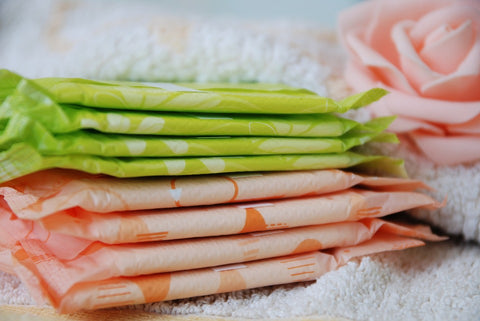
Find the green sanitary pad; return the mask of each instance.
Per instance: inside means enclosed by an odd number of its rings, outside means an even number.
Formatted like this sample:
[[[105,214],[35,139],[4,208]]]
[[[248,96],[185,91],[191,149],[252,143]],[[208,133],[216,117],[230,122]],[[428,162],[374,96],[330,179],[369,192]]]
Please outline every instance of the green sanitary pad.
[[[367,92],[358,94],[341,101],[337,102],[329,98],[319,96],[310,91],[276,84],[186,84],[148,83],[120,82],[109,82],[78,79],[45,78],[34,81],[39,85],[51,93],[52,98],[59,103],[67,103],[99,108],[131,109],[160,111],[226,113],[296,114],[326,113],[331,112],[344,112],[353,108],[358,108],[377,100],[385,95],[386,91],[382,89],[374,89]]]
[[[58,104],[45,93],[29,82],[21,82],[17,88],[3,103],[0,107],[0,126],[6,127],[10,118],[17,114],[22,114],[38,121],[52,133],[66,133],[83,129],[94,129],[105,133],[189,136],[283,136],[306,137],[337,137],[358,126],[358,122],[334,116],[330,114],[294,115],[234,114],[214,114],[135,111],[103,110],[63,104]]]
[[[304,114],[336,112],[344,112],[348,110],[365,106],[383,97],[388,92],[378,87],[365,92],[354,95],[338,102],[328,98],[319,96],[310,91],[277,84],[180,84],[97,81],[82,79],[54,78],[42,78],[31,81],[48,92],[51,98],[58,103],[72,104],[98,108],[161,111],[213,113],[244,113],[267,114]],[[7,70],[0,70],[0,101],[16,88],[18,83],[29,81]]]
[[[122,177],[131,177],[165,175],[189,175],[232,172],[269,171],[336,168],[342,168],[361,165],[399,175],[403,174],[401,162],[380,156],[367,156],[348,151],[353,147],[372,141],[396,142],[396,136],[383,132],[394,118],[379,118],[363,124],[336,116],[333,112],[342,112],[374,102],[387,93],[381,89],[375,89],[349,97],[339,102],[315,94],[306,90],[280,85],[256,84],[181,84],[109,82],[74,79],[48,78],[29,80],[7,70],[0,70],[0,183],[40,170],[57,167]]]
[[[388,137],[382,131],[386,129],[393,119],[389,118],[379,118],[357,128],[339,137],[315,138],[293,137],[232,137],[212,136],[208,137],[184,136],[179,137],[159,136],[106,134],[93,131],[76,131],[64,134],[54,134],[50,132],[40,123],[31,118],[18,114],[10,118],[5,129],[0,131],[0,149],[4,150],[16,143],[24,142],[30,145],[44,155],[88,154],[101,156],[124,157],[134,156],[151,157],[205,156],[230,155],[294,154],[340,153],[346,151],[355,146],[361,145],[373,139],[380,139],[395,142],[396,138],[393,134]]]
[[[26,143],[19,143],[14,145],[7,150],[0,153],[0,183],[41,170],[51,168],[60,168],[73,169],[95,174],[105,174],[118,177],[130,177],[168,175],[186,175],[207,174],[229,172],[274,171],[338,168],[344,168],[385,159],[389,159],[381,156],[370,156],[349,152],[331,154],[287,155],[235,156],[201,157],[173,158],[135,157],[116,158],[74,154],[62,156],[43,156],[35,149]]]

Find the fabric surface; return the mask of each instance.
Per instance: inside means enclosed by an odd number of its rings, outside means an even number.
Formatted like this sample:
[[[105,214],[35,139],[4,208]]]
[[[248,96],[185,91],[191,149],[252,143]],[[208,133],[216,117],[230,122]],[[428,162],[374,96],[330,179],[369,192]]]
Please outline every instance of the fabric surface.
[[[203,316],[192,315],[188,316],[176,315],[163,315],[155,313],[151,313],[134,310],[120,310],[106,309],[98,311],[84,312],[66,315],[60,315],[50,308],[27,308],[23,306],[0,306],[0,317],[2,321],[61,321],[65,320],[72,321],[108,321],[112,320],[133,321],[223,321],[245,321],[249,319],[238,318]],[[315,317],[309,317],[289,318],[290,321],[350,321],[346,319],[327,316],[317,316]],[[257,319],[260,320],[268,320],[266,319]]]
[[[377,255],[350,263],[336,271],[328,273],[315,282],[302,284],[271,287],[217,295],[130,307],[134,309],[169,314],[190,314],[245,318],[282,318],[315,315],[329,315],[356,320],[477,320],[480,312],[479,297],[480,276],[478,272],[480,268],[480,248],[473,244],[459,244],[452,241],[430,244],[425,247]],[[10,304],[33,304],[32,300],[18,279],[1,273],[0,302]]]
[[[351,93],[342,78],[343,53],[330,34],[311,26],[294,23],[253,23],[210,21],[194,18],[186,20],[164,15],[153,3],[111,7],[111,2],[75,1],[37,1],[5,1],[0,4],[0,60],[4,66],[29,77],[50,76],[79,76],[103,79],[127,79],[143,81],[243,81],[280,82],[309,89],[336,99],[345,97]],[[403,252],[382,254],[353,262],[310,283],[266,288],[134,307],[135,309],[170,314],[192,314],[260,318],[278,318],[325,314],[357,320],[477,320],[480,313],[480,247],[475,243],[449,241]],[[451,166],[437,166],[417,154],[415,148],[405,144],[400,147],[377,146],[383,151],[404,157],[411,177],[423,180],[436,189],[434,196],[440,200],[447,196],[449,200],[444,208],[431,212],[417,212],[416,215],[452,234],[459,234],[468,240],[480,241],[480,163]],[[0,278],[0,304],[34,304],[17,278],[1,273]],[[361,121],[369,119],[367,111],[359,110],[347,114]]]

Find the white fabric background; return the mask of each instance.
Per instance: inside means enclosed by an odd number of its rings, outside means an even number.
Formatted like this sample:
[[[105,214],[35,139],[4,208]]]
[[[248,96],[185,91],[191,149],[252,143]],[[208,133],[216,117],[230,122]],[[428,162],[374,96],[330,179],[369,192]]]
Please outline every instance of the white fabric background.
[[[77,76],[101,79],[124,79],[148,81],[217,81],[240,82],[244,81],[279,82],[302,87],[337,98],[350,93],[341,78],[344,55],[330,32],[320,29],[318,25],[295,22],[267,22],[235,21],[197,17],[177,17],[167,14],[153,2],[121,2],[115,5],[104,1],[4,0],[0,5],[0,67],[8,68],[28,77],[51,76]],[[178,301],[145,305],[137,308],[168,313],[193,313],[245,317],[282,317],[326,314],[360,320],[480,320],[480,247],[476,244],[450,242],[430,244],[423,248],[379,255],[353,262],[311,284],[282,286]],[[463,235],[466,239],[480,241],[480,163],[439,168],[417,154],[413,148],[381,145],[372,149],[405,158],[407,169],[412,177],[422,179],[437,190],[433,194],[438,200],[448,196],[448,205],[438,211],[418,211],[414,214],[450,233]],[[0,273],[0,304],[32,304],[31,299],[17,278]],[[363,121],[369,117],[365,109],[348,115]]]

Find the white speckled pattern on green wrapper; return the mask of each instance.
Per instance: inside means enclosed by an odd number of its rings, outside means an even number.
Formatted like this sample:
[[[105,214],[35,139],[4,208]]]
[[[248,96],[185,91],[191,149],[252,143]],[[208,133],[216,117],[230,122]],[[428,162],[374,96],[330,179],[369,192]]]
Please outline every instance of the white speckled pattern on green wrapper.
[[[256,83],[242,84],[199,84],[191,83],[183,84],[116,82],[96,81],[81,79],[54,78],[34,79],[36,84],[48,91],[53,99],[59,103],[73,104],[98,108],[130,109],[159,111],[223,113],[287,114],[307,114],[337,112],[341,113],[364,106],[378,99],[386,94],[385,90],[377,88],[366,92],[354,95],[338,102],[330,98],[320,96],[310,91],[279,84],[260,84]]]
[[[339,102],[315,94],[307,90],[280,85],[260,84],[165,84],[121,82],[102,82],[79,79],[48,78],[29,80],[7,70],[0,70],[0,174],[1,182],[47,168],[63,168],[122,177],[135,177],[165,175],[191,175],[234,172],[301,170],[310,169],[345,168],[374,161],[383,158],[346,152],[351,148],[373,140],[396,142],[396,136],[383,133],[393,119],[388,117],[363,124],[338,117],[332,112],[342,112],[363,106],[379,99],[387,93],[381,89],[374,89],[347,98]],[[388,169],[398,172],[401,165],[394,161],[389,161]]]
[[[0,70],[0,80],[4,83],[0,92],[0,101],[17,88],[23,88],[24,93],[31,91],[32,95],[36,95],[40,91],[46,91],[55,102],[62,104],[71,104],[104,109],[115,109],[184,112],[217,113],[289,114],[314,114],[336,112],[341,113],[367,105],[379,99],[387,93],[385,89],[376,88],[350,96],[338,102],[330,98],[320,96],[310,91],[279,84],[262,84],[258,83],[240,84],[197,84],[191,83],[178,85],[158,83],[111,82],[72,78],[47,78],[32,80],[27,80],[7,70]]]
[[[377,119],[355,129],[339,137],[271,137],[241,136],[236,137],[220,136],[199,137],[195,136],[162,136],[140,135],[110,134],[81,130],[63,134],[54,134],[34,118],[25,116],[21,114],[16,114],[9,118],[5,129],[0,130],[0,149],[6,150],[14,143],[26,142],[44,155],[88,154],[109,157],[130,157],[134,156],[153,157],[206,156],[289,154],[339,153],[372,140],[381,139],[396,142],[395,136],[382,133],[391,122],[392,118]]]
[[[137,134],[149,135],[212,136],[224,135],[235,136],[275,136],[316,137],[335,137],[343,134],[359,125],[357,122],[327,114],[303,115],[230,114],[187,113],[136,111],[101,110],[70,105],[60,105],[49,98],[46,94],[39,91],[32,92],[33,85],[24,84],[4,101],[0,110],[0,119],[5,123],[17,113],[35,119],[53,133],[65,133],[83,129],[91,129],[108,133]]]
[[[399,162],[380,156],[370,156],[349,152],[329,154],[289,155],[234,156],[202,157],[172,158],[141,157],[119,158],[72,154],[61,156],[44,156],[28,144],[19,143],[0,153],[0,183],[44,169],[57,168],[73,169],[95,174],[105,174],[118,177],[133,177],[167,175],[193,175],[232,172],[271,171],[317,169],[345,168],[361,164],[383,160],[387,163],[386,167],[394,163],[393,167],[399,169],[403,165]]]

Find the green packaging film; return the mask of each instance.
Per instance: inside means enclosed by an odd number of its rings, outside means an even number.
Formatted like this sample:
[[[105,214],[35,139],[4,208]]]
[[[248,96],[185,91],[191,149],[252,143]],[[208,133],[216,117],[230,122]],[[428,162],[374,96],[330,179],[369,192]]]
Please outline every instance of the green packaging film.
[[[32,173],[40,170],[52,168],[61,168],[78,170],[94,174],[105,174],[118,177],[134,177],[168,175],[193,175],[230,172],[275,171],[338,168],[345,168],[361,164],[380,160],[384,160],[389,163],[390,158],[379,156],[369,156],[351,152],[329,154],[287,155],[235,156],[201,157],[171,158],[141,157],[119,158],[85,155],[44,156],[28,144],[19,143],[13,145],[7,150],[0,153],[0,183]],[[394,168],[403,164],[397,163]]]
[[[379,169],[388,168],[389,172],[402,173],[401,163],[384,157],[368,156],[347,152],[351,148],[372,140],[394,142],[396,136],[383,133],[393,118],[380,118],[364,124],[335,116],[332,112],[342,112],[368,104],[382,97],[386,92],[379,88],[355,95],[338,102],[317,95],[306,90],[280,85],[254,84],[164,84],[121,82],[105,82],[77,79],[48,78],[29,80],[6,70],[0,71],[0,181],[2,182],[47,168],[63,168],[122,177],[135,177],[165,175],[190,175],[231,172],[272,171],[337,168],[380,162]]]
[[[357,122],[328,114],[306,115],[265,115],[243,114],[228,115],[222,114],[202,114],[162,112],[108,111],[70,105],[59,105],[29,83],[24,82],[3,103],[0,108],[0,126],[7,126],[9,119],[18,114],[26,116],[36,120],[53,133],[66,133],[83,129],[94,129],[98,131],[110,133],[182,136],[258,136],[313,137],[337,137],[358,126]]]
[[[277,84],[198,84],[194,83],[184,84],[146,83],[103,81],[80,79],[56,78],[44,78],[31,80],[37,85],[47,91],[53,100],[61,104],[72,104],[98,108],[161,111],[215,113],[296,114],[311,114],[335,112],[345,112],[351,109],[362,107],[379,99],[387,93],[384,89],[376,88],[354,95],[338,102],[328,98],[319,96],[310,91]],[[0,98],[0,102],[14,90],[18,84],[30,81],[8,70],[0,70]]]
[[[134,109],[143,110],[224,113],[303,114],[337,112],[344,112],[351,109],[365,106],[385,95],[386,91],[379,88],[358,94],[338,102],[328,98],[319,96],[310,91],[277,84],[197,84],[193,83],[183,84],[116,82],[95,81],[82,79],[43,78],[35,80],[38,85],[50,92],[54,100],[60,103],[66,103],[101,108]]]
[[[8,124],[4,130],[0,132],[0,149],[7,149],[13,144],[23,142],[28,143],[41,154],[46,155],[86,154],[111,157],[127,157],[131,156],[156,157],[239,155],[290,154],[340,153],[372,140],[383,138],[387,134],[381,133],[392,122],[391,118],[376,119],[340,137],[315,138],[295,137],[223,137],[219,136],[203,137],[184,136],[180,137],[133,135],[105,134],[92,131],[79,131],[63,134],[52,134],[43,125],[29,117],[18,114],[9,119]],[[395,136],[390,135],[390,141],[395,141]]]

